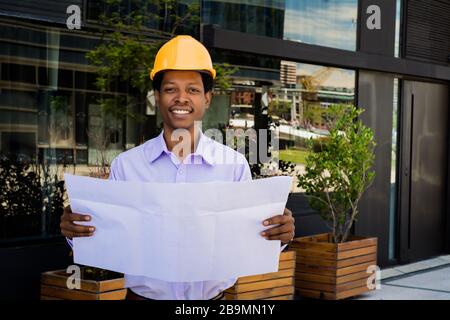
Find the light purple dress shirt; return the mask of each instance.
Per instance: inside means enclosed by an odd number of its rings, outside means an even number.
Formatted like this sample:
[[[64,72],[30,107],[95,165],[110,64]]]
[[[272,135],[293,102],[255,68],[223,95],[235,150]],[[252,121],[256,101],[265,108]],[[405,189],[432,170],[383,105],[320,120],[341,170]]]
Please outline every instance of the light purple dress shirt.
[[[252,179],[250,168],[244,155],[232,149],[209,138],[201,132],[195,153],[190,154],[181,162],[172,152],[168,150],[162,132],[160,135],[139,146],[122,153],[113,160],[109,179],[118,180],[152,182],[166,182],[181,183],[186,182],[243,181]],[[125,275],[125,285],[138,295],[148,298],[159,300],[165,299],[170,300],[202,300],[211,299],[234,284],[237,279],[225,279],[221,281],[175,282],[168,282],[141,276]],[[172,195],[177,198],[184,195]]]
[[[109,179],[114,180],[130,181],[183,183],[184,182],[243,181],[252,179],[250,168],[245,156],[231,148],[217,142],[200,133],[200,138],[195,152],[190,154],[181,162],[172,152],[168,150],[162,132],[156,138],[149,140],[143,144],[122,153],[112,161]],[[155,300],[205,300],[213,298],[236,282],[236,278],[219,281],[177,282],[168,282],[141,276],[125,275],[125,285],[138,295]],[[184,195],[172,195],[176,198]]]

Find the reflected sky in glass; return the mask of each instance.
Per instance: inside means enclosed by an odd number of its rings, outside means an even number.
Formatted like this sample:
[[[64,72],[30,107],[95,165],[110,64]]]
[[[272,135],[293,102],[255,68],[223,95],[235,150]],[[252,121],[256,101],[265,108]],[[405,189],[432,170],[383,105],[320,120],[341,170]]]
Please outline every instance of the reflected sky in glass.
[[[394,56],[398,58],[400,54],[400,37],[401,17],[401,8],[402,2],[401,0],[397,0],[396,5],[396,13],[395,32],[395,51]]]
[[[284,39],[289,40],[354,51],[356,50],[357,12],[357,0],[286,0],[285,5]]]
[[[324,87],[341,88],[345,88],[354,91],[355,85],[355,72],[354,70],[338,68],[328,68],[329,70],[328,74],[322,78],[321,86]],[[309,64],[301,63],[297,63],[297,72],[296,72],[298,76],[306,75],[310,76],[318,73],[326,67],[318,65]]]

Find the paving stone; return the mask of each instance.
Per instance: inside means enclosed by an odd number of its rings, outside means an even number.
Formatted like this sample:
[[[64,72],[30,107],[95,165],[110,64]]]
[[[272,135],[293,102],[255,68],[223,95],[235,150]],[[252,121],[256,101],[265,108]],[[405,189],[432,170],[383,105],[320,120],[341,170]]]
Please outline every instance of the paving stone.
[[[396,268],[388,268],[390,269],[385,269],[381,270],[381,279],[383,280],[394,277],[403,275],[405,273],[399,272],[401,271],[394,269]]]
[[[407,288],[382,284],[381,289],[363,294],[354,298],[357,300],[450,300],[450,291],[449,293],[419,289],[411,288]]]
[[[441,268],[413,275],[395,280],[389,281],[386,283],[389,285],[396,285],[408,287],[412,287],[416,288],[423,289],[435,290],[444,291],[450,294],[450,265],[449,267]]]

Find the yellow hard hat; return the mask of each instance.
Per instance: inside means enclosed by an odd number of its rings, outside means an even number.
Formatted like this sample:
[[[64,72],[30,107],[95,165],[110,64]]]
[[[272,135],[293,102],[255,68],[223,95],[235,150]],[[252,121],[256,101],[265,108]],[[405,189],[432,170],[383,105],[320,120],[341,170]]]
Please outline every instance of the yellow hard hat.
[[[216,72],[212,65],[212,61],[208,51],[199,41],[188,35],[180,35],[175,37],[163,45],[159,50],[155,58],[154,67],[150,74],[151,81],[158,72],[166,70],[187,70],[206,71],[210,73],[213,79],[216,77]]]

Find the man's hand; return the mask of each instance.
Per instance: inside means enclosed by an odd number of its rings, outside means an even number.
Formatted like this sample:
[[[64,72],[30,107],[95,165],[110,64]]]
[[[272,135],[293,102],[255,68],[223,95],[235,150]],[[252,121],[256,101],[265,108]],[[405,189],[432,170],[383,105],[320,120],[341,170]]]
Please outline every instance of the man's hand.
[[[264,226],[277,225],[277,226],[267,229],[260,234],[268,240],[281,240],[282,243],[288,243],[294,238],[295,234],[295,221],[292,215],[292,213],[289,209],[285,208],[283,215],[278,215],[270,218],[264,221],[263,224]]]
[[[64,212],[61,217],[61,221],[60,226],[62,235],[70,239],[73,237],[87,237],[92,236],[95,230],[94,226],[87,226],[75,224],[74,221],[90,221],[91,217],[88,215],[84,215],[76,213],[72,213],[70,206],[64,207]]]

